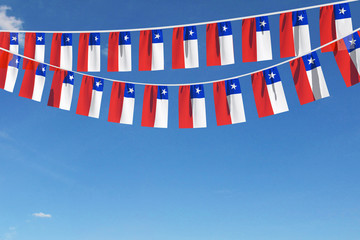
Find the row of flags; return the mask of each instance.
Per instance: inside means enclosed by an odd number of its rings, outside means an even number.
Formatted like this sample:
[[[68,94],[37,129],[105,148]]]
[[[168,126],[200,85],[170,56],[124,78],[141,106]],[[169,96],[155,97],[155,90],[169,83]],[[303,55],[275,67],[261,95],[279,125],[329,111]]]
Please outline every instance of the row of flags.
[[[318,56],[316,52],[311,53],[292,60],[289,63],[293,78],[296,91],[301,105],[330,96]],[[280,75],[276,66],[263,71],[259,71],[251,75],[252,86],[257,110],[259,117],[264,117],[289,111]],[[213,83],[214,102],[216,115],[217,125],[225,125],[246,122],[243,100],[239,79],[232,79]],[[205,90],[203,84],[179,86],[179,128],[202,128],[207,126],[205,102]],[[334,44],[334,55],[347,87],[360,83],[360,39],[359,32],[355,32]],[[141,125],[147,127],[168,128],[169,90],[167,86],[146,85],[143,98],[142,121]],[[135,84],[120,82],[113,82],[110,101],[108,121],[125,124],[133,124],[135,101]],[[77,114],[95,118],[99,118],[104,85],[104,79],[83,75],[76,111]],[[75,81],[74,72],[55,68],[47,105],[65,110],[70,110],[72,101]],[[27,64],[20,90],[19,96],[41,102],[47,69],[48,65],[27,59]],[[21,57],[0,50],[0,88],[13,93]]]
[[[311,51],[311,46],[308,20],[306,10],[302,10],[280,14],[280,54],[281,58],[298,56]],[[269,18],[266,16],[244,19],[242,23],[242,42],[243,62],[254,62],[272,59],[272,49]],[[206,44],[207,66],[227,65],[235,63],[233,36],[231,22],[220,22],[206,25]],[[320,8],[320,36],[322,45],[339,38],[344,37],[353,31],[349,3],[341,3]],[[198,36],[196,26],[173,28],[172,49],[172,69],[199,68],[198,43]],[[149,71],[164,70],[164,42],[162,30],[145,30],[140,32],[139,43],[139,71]],[[130,32],[110,32],[108,43],[108,60],[107,71],[114,72],[132,71],[132,51],[131,36]],[[100,33],[80,33],[77,64],[77,71],[84,72],[100,72],[101,38]],[[54,33],[52,38],[50,64],[54,65],[67,70],[72,70],[73,56],[72,33]],[[24,55],[37,61],[44,62],[45,52],[45,33],[25,33],[25,40]],[[0,36],[0,47],[9,49],[14,53],[18,53],[18,33],[2,32]],[[335,47],[331,45],[321,51],[333,51]],[[24,69],[27,69],[27,61],[23,62]]]

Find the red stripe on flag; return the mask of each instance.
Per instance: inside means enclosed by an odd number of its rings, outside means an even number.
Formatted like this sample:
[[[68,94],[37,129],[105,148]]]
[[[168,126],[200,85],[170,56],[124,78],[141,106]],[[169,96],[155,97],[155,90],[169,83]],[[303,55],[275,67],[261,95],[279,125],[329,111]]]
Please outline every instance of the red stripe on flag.
[[[207,66],[216,66],[221,65],[220,47],[219,42],[218,26],[217,22],[212,24],[207,24],[206,31],[206,48],[207,62]]]
[[[154,86],[146,85],[145,87],[143,103],[142,116],[142,121],[141,126],[146,127],[154,127],[155,120],[156,108],[157,96],[158,86]]]
[[[38,67],[39,63],[29,60],[28,61],[28,69],[25,71],[22,83],[19,94],[19,96],[26,98],[32,99],[34,89],[35,81],[36,68]]]
[[[113,82],[111,94],[109,112],[108,116],[108,120],[109,122],[113,122],[120,123],[120,121],[122,113],[123,103],[124,99],[125,83],[119,82]]]
[[[62,33],[54,33],[53,35],[51,48],[50,63],[52,65],[54,65],[60,67],[61,42]],[[57,69],[55,68],[50,66],[49,70],[54,71]]]
[[[48,102],[48,106],[59,108],[60,104],[61,93],[63,84],[63,82],[67,74],[67,71],[56,69],[54,73],[49,97]]]
[[[226,92],[225,83],[224,81],[221,82],[213,83],[214,100],[217,124],[219,126],[225,125],[232,124],[232,123],[229,106],[228,104]]]
[[[7,52],[3,51],[0,50],[0,88],[4,90],[5,84],[7,73],[9,62],[12,60],[13,56],[14,55]]]
[[[175,69],[183,69],[185,68],[184,49],[184,28],[182,27],[178,27],[180,28],[175,28],[173,29],[172,48],[172,68]]]
[[[139,48],[139,71],[151,71],[152,57],[152,30],[146,30],[144,31],[140,31]]]
[[[88,116],[91,104],[92,97],[92,93],[94,81],[94,78],[89,76],[83,76],[78,101],[77,107],[76,114]]]
[[[179,128],[193,128],[193,122],[192,109],[190,91],[190,86],[180,86],[179,91]]]
[[[8,50],[10,49],[10,33],[8,32],[0,32],[0,47]]]
[[[288,12],[290,13],[286,13],[280,14],[280,19],[279,23],[280,31],[280,52],[281,58],[292,57],[296,56],[295,55],[294,37],[293,32],[292,16],[292,12]]]
[[[118,72],[119,70],[118,65],[119,67],[119,32],[113,32],[109,34],[108,49],[108,66],[107,68],[108,72]]]
[[[36,33],[26,33],[25,36],[24,55],[25,56],[34,59],[35,57],[36,36]],[[33,61],[24,58],[23,61],[23,69],[33,69],[30,67],[34,67],[34,64],[30,63]]]
[[[263,73],[264,72],[258,72],[251,75],[253,91],[258,114],[259,118],[269,116],[274,114],[269,96],[265,79]]]
[[[88,71],[88,59],[89,41],[90,33],[80,33],[79,39],[78,58],[77,67],[77,71],[86,72]]]
[[[256,35],[256,19],[254,18],[250,18],[248,19],[244,19],[242,22],[242,42],[243,62],[256,62],[257,60],[257,56]]]
[[[320,7],[320,18],[319,22],[320,30],[320,38],[321,46],[336,39],[336,32],[335,19],[333,5],[330,6]],[[330,52],[334,50],[335,43],[321,49],[321,52]]]

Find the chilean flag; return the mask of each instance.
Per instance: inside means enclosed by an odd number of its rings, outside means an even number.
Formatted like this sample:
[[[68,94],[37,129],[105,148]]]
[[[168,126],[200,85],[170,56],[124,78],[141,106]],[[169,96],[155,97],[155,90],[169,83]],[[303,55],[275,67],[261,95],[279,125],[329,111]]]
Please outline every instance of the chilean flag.
[[[360,41],[359,32],[356,32],[338,41],[338,48],[335,49],[334,54],[336,61],[345,82],[347,87],[352,86],[360,82]]]
[[[108,71],[111,72],[117,72],[130,71],[132,70],[131,51],[131,39],[130,32],[111,32],[109,36],[108,49]]]
[[[9,92],[13,92],[13,91],[18,74],[19,65],[20,63],[21,57],[11,54],[6,52],[0,51],[1,56],[0,57],[0,88],[5,90]]]
[[[26,33],[25,35],[25,39],[24,54],[25,56],[35,60],[36,61],[40,62],[44,62],[45,54],[45,34],[43,33]],[[23,64],[23,69],[28,69],[35,66],[35,65],[29,62],[32,60],[24,59]]]
[[[74,81],[74,76],[73,72],[57,69],[54,73],[52,84],[48,101],[48,106],[50,106],[70,111],[72,99],[73,95]]]
[[[53,35],[51,49],[50,64],[53,65],[57,66],[63,69],[70,70],[72,70],[73,55],[72,40],[72,34],[70,33],[54,33]],[[50,67],[50,70],[54,71],[57,68]]]
[[[78,103],[77,107],[76,114],[87,116],[95,118],[99,118],[101,103],[103,91],[104,80],[99,78],[96,78],[84,75],[83,77],[79,95]]]
[[[341,4],[337,4],[329,6],[321,7],[320,10],[320,38],[321,46],[336,39],[344,37],[352,33],[353,29],[351,16],[349,4],[347,3],[343,3]],[[334,50],[334,45],[332,44],[320,50],[323,52],[329,52]]]
[[[146,30],[144,31],[140,31],[139,50],[139,71],[147,71],[164,70],[164,56],[163,35],[162,30]]]
[[[28,63],[29,67],[25,72],[23,79],[23,80],[19,94],[19,96],[31,99],[40,102],[41,100],[45,82],[46,70],[46,65],[44,64],[32,61],[29,60]]]
[[[100,50],[101,52],[100,43],[100,33],[80,33],[79,45],[78,54],[78,62],[77,69],[78,71],[87,72],[99,72],[100,70]]]
[[[181,86],[179,89],[179,128],[206,128],[206,118],[205,97],[203,85],[188,85],[186,86]]]
[[[224,65],[234,64],[234,57],[233,38],[231,24],[231,22],[224,22],[218,23],[208,24],[206,30],[206,46],[207,62],[207,66],[211,66]]]
[[[254,18],[244,19],[242,23],[242,44],[243,58],[243,62],[253,62],[267,60],[272,60],[272,54],[271,41],[269,21],[267,16],[262,17],[258,17]]]
[[[154,86],[146,85],[144,95],[142,115],[142,121],[141,125],[145,127],[167,128],[168,124],[168,86]]]
[[[111,95],[109,112],[108,119],[109,122],[112,122],[133,125],[133,120],[135,100],[135,86],[134,84],[119,82],[113,82],[112,90]]]
[[[251,75],[252,81],[252,85],[258,114],[260,118],[288,111],[288,107],[283,88],[278,69],[275,67]]]
[[[301,105],[323,98],[328,97],[329,93],[327,87],[324,77],[322,69],[320,65],[319,59],[315,51],[311,53],[296,59],[290,62],[290,66],[292,73],[296,89]]]
[[[18,33],[2,32],[0,32],[0,47],[8,50],[13,53],[18,53],[19,51]]]
[[[305,9],[300,11],[296,11],[287,13],[280,14],[280,52],[281,58],[291,57],[298,56],[311,51],[311,46],[309,28],[307,14]]]
[[[188,27],[179,27],[173,29],[172,52],[172,69],[194,68],[199,68],[198,49],[198,44],[196,26],[190,26]]]
[[[240,79],[231,79],[233,80],[228,80],[220,82],[213,83],[214,98],[217,123],[218,126],[239,123],[246,121],[245,116],[243,101],[239,80]]]

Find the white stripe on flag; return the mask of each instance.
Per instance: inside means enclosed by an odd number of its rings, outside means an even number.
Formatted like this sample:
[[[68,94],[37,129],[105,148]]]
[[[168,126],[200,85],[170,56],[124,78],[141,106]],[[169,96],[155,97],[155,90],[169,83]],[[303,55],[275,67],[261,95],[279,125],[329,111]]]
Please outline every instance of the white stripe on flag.
[[[346,36],[352,33],[353,29],[352,24],[352,19],[350,18],[343,18],[345,19],[341,19],[335,20],[336,33],[337,37],[337,38],[341,38]]]
[[[89,111],[89,115],[87,116],[95,118],[99,118],[100,110],[101,103],[102,97],[103,92],[101,91],[92,90],[92,95],[90,107]]]
[[[359,75],[360,73],[360,48],[357,48],[357,49],[353,51],[350,53],[350,57],[356,68],[358,72]]]
[[[307,25],[299,25],[301,26],[297,26],[293,27],[294,44],[295,50],[295,55],[298,56],[311,51],[310,37],[309,30],[309,26]]]
[[[14,67],[10,66],[8,66],[7,71],[5,83],[4,90],[8,91],[9,92],[13,92],[17,77],[18,73],[18,69]]]
[[[163,43],[153,43],[152,46],[152,54],[151,69],[152,71],[157,70],[164,70],[164,54]]]
[[[72,46],[61,46],[60,61],[60,68],[62,68],[68,70],[72,70],[72,66],[73,56]]]
[[[120,123],[125,124],[127,124],[132,125],[133,123],[134,105],[135,103],[135,98],[130,98],[124,97],[123,102],[122,112],[121,114]]]
[[[44,62],[45,54],[45,45],[35,45],[35,57],[34,55],[35,61],[41,62]]]
[[[167,128],[168,122],[168,100],[166,99],[157,99],[156,106],[155,119],[154,123],[154,127],[159,128]]]
[[[15,45],[11,44],[10,43],[10,47],[9,50],[13,53],[18,53],[19,51],[19,45],[15,44],[17,45],[13,44]]]
[[[131,71],[132,69],[132,64],[131,66],[132,61],[131,56],[131,45],[119,45],[118,49],[119,53],[118,51],[119,56],[118,61],[119,66],[118,67],[119,71]]]
[[[45,77],[43,76],[35,75],[34,83],[34,87],[33,92],[32,99],[36,101],[41,102],[42,95],[44,87],[45,81]]]
[[[277,114],[283,112],[288,111],[288,107],[284,92],[281,80],[273,84],[267,85],[267,88],[270,100],[273,110],[274,114]]]
[[[230,113],[232,124],[243,122],[245,122],[246,121],[244,109],[242,94],[241,93],[239,94],[231,94],[227,96],[227,100],[230,112]]]
[[[88,72],[94,71],[95,72],[101,71],[100,70],[100,45],[89,45],[88,48]]]
[[[60,100],[59,108],[64,110],[68,110],[69,111],[71,107],[72,98],[73,94],[73,86],[72,84],[64,83],[62,85]]]
[[[205,102],[205,98],[192,98],[191,100],[192,108],[193,126],[193,128],[205,128],[206,126],[206,115]]]
[[[184,48],[184,52],[185,68],[197,68],[199,67],[198,52],[198,40],[196,39],[192,39],[194,40],[189,40],[183,41]]]
[[[234,64],[234,55],[233,40],[233,36],[231,35],[227,35],[225,36],[221,36],[219,37],[220,55],[221,61],[221,65],[225,65]]]
[[[263,31],[259,32],[256,32],[256,39],[257,57],[257,61],[270,60],[272,59],[272,51],[271,40],[270,31]]]
[[[310,86],[311,86],[315,100],[316,100],[330,96],[329,95],[329,94],[326,83],[324,77],[323,72],[321,67],[317,67],[309,71],[306,71]]]

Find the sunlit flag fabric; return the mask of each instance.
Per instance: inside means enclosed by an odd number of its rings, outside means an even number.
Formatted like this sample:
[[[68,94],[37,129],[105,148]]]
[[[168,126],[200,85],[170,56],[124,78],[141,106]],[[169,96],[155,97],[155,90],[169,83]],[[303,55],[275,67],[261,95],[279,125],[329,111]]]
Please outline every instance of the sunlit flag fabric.
[[[18,71],[21,58],[21,57],[8,53],[1,51],[0,52],[1,56],[0,57],[0,88],[5,90],[9,92],[13,92],[16,81],[18,75]]]
[[[206,128],[206,118],[205,97],[203,85],[188,85],[186,86],[180,86],[179,91],[179,128]]]
[[[113,32],[109,34],[108,51],[108,71],[111,72],[115,72],[130,71],[132,70],[131,53],[131,37],[130,32]]]
[[[207,62],[207,66],[211,66],[224,65],[234,64],[234,55],[233,38],[232,31],[231,22],[223,22],[217,23],[207,24],[206,31],[206,46]]]
[[[175,69],[191,68],[195,68],[199,67],[198,52],[198,44],[197,31],[195,26],[190,26],[188,27],[179,27],[173,29],[172,50],[172,68]]]
[[[323,98],[328,97],[329,94],[320,63],[319,59],[316,52],[312,52],[312,53],[296,59],[289,62],[292,73],[296,89],[301,105]]]
[[[69,71],[62,70],[56,69],[58,70],[55,70],[51,87],[50,94],[48,101],[48,106],[50,106],[69,111],[71,107],[72,98],[73,96],[74,80],[74,76],[73,72]]]
[[[45,82],[46,70],[46,65],[41,63],[39,63],[32,61],[28,61],[29,68],[25,70],[25,72],[20,90],[19,96],[31,99],[40,102],[41,100]]]
[[[335,49],[334,54],[336,61],[347,87],[352,86],[360,82],[360,43],[359,32],[356,32],[342,39],[338,43],[338,48]]]
[[[99,72],[100,70],[100,50],[101,52],[100,43],[100,33],[80,33],[79,42],[77,70],[79,71],[86,72]]]
[[[143,104],[142,117],[142,121],[141,125],[145,127],[167,128],[168,124],[168,86],[154,86],[146,85],[145,87]]]
[[[298,56],[311,51],[311,46],[309,28],[307,14],[305,9],[300,11],[296,11],[287,13],[280,14],[280,54],[282,58]]]
[[[82,80],[77,107],[76,114],[82,115],[94,118],[99,118],[103,91],[104,84],[104,80],[99,78],[96,78],[84,75]]]
[[[35,60],[36,61],[40,62],[44,62],[45,54],[45,34],[43,33],[26,33],[25,35],[25,39],[24,54],[25,56]],[[31,69],[29,68],[36,66],[27,59],[23,59],[23,69]]]
[[[213,83],[214,99],[217,124],[218,126],[239,123],[246,121],[245,116],[243,101],[239,80],[240,79],[234,79]]]
[[[72,38],[72,34],[70,33],[54,33],[53,35],[51,48],[50,65],[54,65],[66,70],[72,70],[73,57]],[[50,67],[50,70],[54,71],[57,68]]]
[[[258,17],[254,18],[244,19],[242,23],[242,44],[243,58],[243,62],[253,62],[267,60],[272,60],[272,52],[270,31],[270,27],[268,17],[264,16],[265,17]]]
[[[252,85],[258,114],[260,118],[288,111],[288,107],[283,88],[278,69],[274,67],[251,75],[252,81]]]
[[[343,3],[341,4],[337,4],[329,6],[325,6],[320,8],[320,39],[321,45],[325,44],[339,38],[344,37],[352,33],[353,29],[351,16],[349,4],[347,3]],[[329,52],[334,50],[335,44],[330,45],[320,50],[323,52]]]
[[[18,33],[6,32],[0,32],[0,47],[3,48],[4,48],[12,52],[13,53],[18,53],[19,51]]]
[[[139,71],[147,71],[164,70],[164,56],[163,35],[162,30],[146,30],[144,31],[140,31],[139,50]]]
[[[135,86],[134,84],[119,82],[113,82],[109,110],[108,121],[117,123],[128,124],[133,125],[133,120],[135,100]]]

